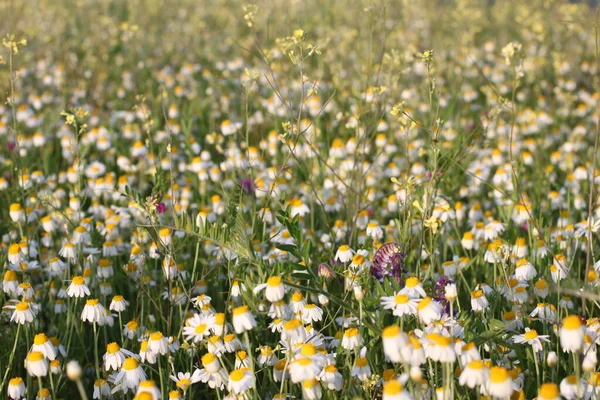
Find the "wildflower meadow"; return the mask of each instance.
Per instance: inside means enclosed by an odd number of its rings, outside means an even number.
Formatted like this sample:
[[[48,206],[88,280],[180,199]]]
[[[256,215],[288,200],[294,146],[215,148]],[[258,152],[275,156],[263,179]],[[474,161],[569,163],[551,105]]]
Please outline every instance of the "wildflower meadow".
[[[597,352],[600,341],[600,170],[598,163],[600,132],[600,12],[592,2],[555,0],[214,0],[0,0],[0,307],[0,399],[250,400],[317,399],[449,400],[470,399],[600,399],[600,373]]]

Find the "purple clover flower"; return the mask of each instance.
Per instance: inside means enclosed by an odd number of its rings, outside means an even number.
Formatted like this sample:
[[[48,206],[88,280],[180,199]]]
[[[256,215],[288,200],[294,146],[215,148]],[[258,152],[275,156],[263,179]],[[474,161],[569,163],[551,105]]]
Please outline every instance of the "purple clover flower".
[[[449,314],[450,310],[450,305],[448,301],[445,296],[445,287],[450,284],[454,283],[454,281],[444,276],[439,279],[436,283],[433,289],[432,297],[444,308],[445,312]]]
[[[252,178],[248,178],[244,179],[238,180],[243,189],[245,193],[249,194],[253,194],[255,189],[255,186],[252,180]]]
[[[387,243],[380,247],[374,255],[371,267],[371,273],[374,278],[381,282],[383,282],[386,276],[394,278],[399,284],[402,279],[402,275],[408,272],[404,267],[407,256],[407,253],[403,251],[403,245],[395,242]]]

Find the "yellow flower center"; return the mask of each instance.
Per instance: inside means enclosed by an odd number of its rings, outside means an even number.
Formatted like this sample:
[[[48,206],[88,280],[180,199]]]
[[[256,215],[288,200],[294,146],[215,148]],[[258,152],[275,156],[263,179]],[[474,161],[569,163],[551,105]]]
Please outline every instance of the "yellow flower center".
[[[127,327],[130,331],[134,331],[138,329],[139,325],[137,321],[130,321],[127,323]]]
[[[234,309],[233,310],[233,315],[236,316],[242,315],[248,312],[249,311],[249,307],[245,305],[243,306],[238,307]]]
[[[29,304],[26,302],[19,302],[16,306],[16,310],[22,312],[23,312],[29,309]]]
[[[10,255],[15,255],[19,253],[21,248],[20,248],[19,244],[11,244],[9,247],[8,251]]]
[[[169,228],[164,228],[159,231],[159,236],[164,237],[165,237],[169,236],[171,231],[170,230]]]
[[[344,336],[349,337],[353,337],[358,336],[359,332],[357,328],[349,328],[344,332]]]
[[[110,354],[114,354],[120,351],[120,346],[116,343],[114,342],[107,345],[107,352]]]
[[[163,334],[160,332],[154,332],[154,333],[150,335],[150,340],[154,341],[158,341],[162,339],[163,338]]]
[[[21,385],[23,382],[22,378],[18,377],[10,379],[9,384],[9,385],[14,386]]]
[[[490,368],[490,381],[493,383],[501,383],[505,382],[508,378],[508,372],[505,368],[499,367],[494,367]]]
[[[352,263],[358,265],[363,264],[365,260],[364,256],[360,254],[355,254],[352,260]]]
[[[535,287],[540,290],[546,289],[548,286],[547,282],[545,280],[541,279],[535,283]]]
[[[337,369],[334,365],[329,365],[324,368],[325,372],[330,373],[334,373],[338,370]]]
[[[40,352],[35,351],[30,353],[29,353],[27,357],[27,360],[31,362],[36,362],[40,361],[44,359],[44,355]]]
[[[204,356],[203,355],[201,361],[204,367],[212,363],[216,360],[216,356],[214,354],[210,353],[206,353]]]
[[[17,275],[14,271],[10,270],[7,270],[4,276],[4,280],[7,281],[16,281],[17,279]]]
[[[419,284],[419,282],[418,278],[414,277],[411,277],[406,280],[406,287],[414,288],[415,287]]]
[[[40,334],[35,335],[34,340],[34,344],[37,345],[42,345],[46,343],[48,339],[46,335],[44,333],[40,333]]]
[[[539,393],[539,397],[542,398],[549,399],[558,398],[559,396],[559,388],[557,384],[553,383],[545,383],[540,386]]]
[[[267,281],[267,285],[271,287],[276,287],[280,285],[281,285],[282,279],[280,276],[272,276],[274,277],[270,277]]]
[[[485,365],[483,361],[479,360],[475,360],[470,362],[469,361],[468,368],[476,370],[481,370],[483,369]]]
[[[199,334],[203,334],[206,331],[207,325],[203,323],[201,324],[199,324],[195,329],[195,333]]]
[[[99,300],[97,299],[90,299],[86,301],[86,305],[89,306],[95,306],[99,304]]]
[[[301,326],[301,321],[299,320],[289,320],[291,321],[287,321],[283,324],[283,328],[286,330],[292,330],[296,329]]]
[[[382,337],[386,337],[391,338],[389,337],[394,337],[400,334],[401,330],[399,326],[395,325],[393,325],[386,327],[382,332]]]
[[[563,319],[563,328],[570,330],[576,330],[581,328],[582,324],[580,319],[579,316],[575,315],[571,315],[566,317]]]
[[[317,352],[316,346],[314,344],[308,343],[303,345],[302,344],[301,354],[304,356],[312,356],[316,354]]]
[[[232,371],[229,377],[232,381],[238,382],[242,380],[244,378],[245,374],[244,370],[240,369],[239,369]]]
[[[432,301],[430,297],[426,297],[420,301],[417,306],[418,311],[419,310],[422,310],[426,308],[431,302]]]
[[[307,366],[312,364],[312,359],[308,358],[301,358],[303,359],[299,359],[296,361],[299,365],[303,366]]]
[[[98,262],[98,267],[110,267],[111,265],[110,261],[107,259],[100,259]]]
[[[530,330],[526,332],[525,332],[524,336],[526,340],[532,340],[537,338],[538,336],[538,334],[536,330]]]
[[[396,380],[391,380],[387,382],[384,385],[383,391],[385,395],[397,395],[401,393],[403,389],[401,383]]]
[[[76,285],[83,285],[85,282],[84,278],[80,276],[75,276],[72,281],[73,284]]]
[[[519,267],[522,267],[528,264],[528,263],[527,259],[524,258],[516,262],[517,269]]]
[[[184,379],[179,380],[176,384],[177,387],[185,391],[191,384],[191,383],[190,379],[186,378],[182,378]]]
[[[138,368],[138,361],[133,357],[128,357],[123,364],[123,368],[130,371],[135,369]]]
[[[400,295],[395,296],[395,303],[398,304],[407,304],[409,300],[409,297],[406,295],[398,294]]]

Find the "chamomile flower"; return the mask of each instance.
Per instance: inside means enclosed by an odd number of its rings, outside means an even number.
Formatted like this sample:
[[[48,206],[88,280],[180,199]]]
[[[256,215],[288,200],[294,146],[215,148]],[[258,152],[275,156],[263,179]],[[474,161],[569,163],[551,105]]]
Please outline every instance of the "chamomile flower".
[[[82,311],[81,316],[82,321],[86,321],[92,323],[96,323],[99,325],[104,325],[107,317],[107,313],[105,308],[100,304],[98,299],[88,299]]]
[[[229,375],[229,379],[227,385],[228,390],[236,395],[240,395],[246,393],[250,389],[254,387],[254,378],[250,369],[237,369],[232,371]]]
[[[72,279],[71,283],[67,289],[67,295],[70,297],[82,298],[90,295],[90,291],[88,287],[85,282],[85,279],[81,276],[76,276]]]
[[[513,336],[512,339],[513,342],[519,344],[526,343],[532,346],[533,351],[536,353],[543,351],[543,346],[542,342],[550,343],[549,335],[538,335],[537,331],[529,328],[525,328],[525,333]]]
[[[558,385],[554,383],[545,383],[540,386],[538,391],[538,395],[537,400],[560,400],[560,394]]]
[[[412,396],[406,391],[404,389],[401,383],[397,379],[393,379],[388,381],[383,384],[383,391],[382,400],[412,400]]]
[[[200,374],[199,370],[195,370],[193,374],[189,372],[184,373],[180,372],[175,375],[170,375],[171,380],[176,383],[177,388],[181,390],[185,393],[189,388],[193,384],[200,382]]]
[[[3,280],[2,282],[3,292],[9,295],[11,295],[16,292],[19,285],[18,277],[16,272],[12,270],[8,269],[4,274]]]
[[[111,393],[115,393],[121,390],[126,394],[130,390],[135,390],[139,386],[140,382],[146,380],[146,375],[145,373],[139,364],[138,360],[134,357],[128,357],[124,362],[119,372],[114,377],[112,380],[115,386]]]
[[[248,306],[241,306],[236,308],[232,310],[233,318],[233,326],[236,334],[240,334],[253,329],[257,325],[256,321],[254,317],[250,311]]]
[[[381,303],[384,309],[393,310],[393,315],[400,317],[407,315],[417,315],[417,310],[418,302],[416,299],[412,298],[405,294],[399,294],[395,292],[393,296],[387,296],[381,297]]]
[[[125,311],[130,302],[126,301],[123,296],[117,295],[118,296],[114,296],[109,306],[109,310],[117,312],[121,312]]]
[[[459,377],[459,381],[458,381],[461,386],[466,386],[472,389],[476,387],[480,386],[487,382],[489,378],[489,374],[488,370],[483,361],[479,360],[473,360],[468,363],[464,368]]]
[[[105,354],[103,356],[104,369],[107,371],[114,370],[116,371],[120,369],[125,361],[126,357],[132,357],[133,353],[127,350],[120,347],[117,343],[114,342],[107,345],[107,349]]]
[[[352,351],[352,350],[356,350],[363,344],[363,340],[357,328],[347,328],[344,332],[341,344],[344,349]]]
[[[321,321],[323,317],[323,310],[315,304],[307,304],[302,311],[302,322],[306,324],[312,324],[310,323]]]
[[[340,391],[343,387],[344,380],[342,375],[336,367],[335,365],[326,365],[316,379],[320,380],[328,390]]]
[[[473,311],[478,312],[485,312],[489,307],[489,303],[483,291],[484,290],[479,289],[471,292],[471,307]]]
[[[54,360],[57,355],[57,350],[52,343],[44,333],[41,333],[34,336],[34,342],[30,350],[32,352],[40,352],[49,360]]]
[[[350,262],[352,259],[354,252],[348,245],[341,245],[338,249],[335,255],[335,260],[344,263]]]
[[[563,352],[577,352],[581,350],[584,342],[585,331],[579,316],[575,315],[569,315],[562,320],[562,325],[559,329],[560,342]]]
[[[424,297],[419,303],[417,307],[417,314],[420,321],[426,325],[427,325],[436,320],[439,320],[442,314],[442,307],[437,301],[433,300],[429,297]]]
[[[195,371],[194,374],[201,382],[207,383],[209,387],[213,389],[217,388],[222,390],[228,379],[227,373],[221,365],[216,354],[208,353],[201,357],[201,363],[204,368]]]
[[[26,368],[29,375],[36,377],[43,377],[47,375],[49,367],[48,361],[42,352],[36,351],[32,351],[27,355],[26,362]]]
[[[322,368],[313,358],[307,357],[297,359],[289,364],[289,370],[292,382],[297,383],[306,380],[311,380],[315,378],[321,372]]]
[[[489,369],[489,380],[485,381],[485,386],[486,392],[495,397],[500,398],[509,398],[513,391],[513,386],[512,379],[507,369],[500,367],[496,366]]]
[[[161,400],[161,392],[159,387],[157,387],[156,382],[152,380],[144,380],[139,383],[134,400]]]
[[[206,337],[210,336],[210,332],[213,328],[215,323],[216,315],[201,315],[197,314],[192,317],[186,320],[185,326],[183,329],[183,334],[186,339],[197,343],[201,341]]]
[[[33,309],[28,302],[23,302],[23,300],[10,308],[14,307],[14,311],[11,316],[11,321],[14,321],[19,324],[28,324],[33,322],[35,315]]]
[[[426,293],[423,288],[417,277],[411,277],[406,280],[405,287],[400,290],[400,294],[405,295],[413,299],[415,299],[427,297]]]
[[[265,295],[267,299],[271,302],[277,302],[283,299],[285,294],[285,290],[281,276],[271,276],[265,284],[261,284],[256,286],[253,291],[255,294],[265,289]]]
[[[169,352],[168,343],[168,338],[164,336],[161,332],[157,331],[149,335],[148,342],[148,350],[156,355],[165,355]]]
[[[529,281],[534,278],[538,274],[535,268],[527,259],[523,258],[516,262],[515,277],[520,281]]]
[[[587,384],[584,380],[579,378],[575,375],[570,375],[561,380],[560,385],[560,395],[566,399],[569,400],[582,398],[584,395],[586,390]]]
[[[321,398],[322,394],[321,387],[316,379],[310,379],[302,381],[302,390],[303,398],[307,400],[317,400]]]
[[[26,393],[26,388],[23,379],[19,377],[16,377],[9,380],[7,388],[7,394],[10,399],[15,400],[20,400],[25,397]]]
[[[366,357],[366,347],[363,347],[360,352],[358,357],[355,360],[353,369],[351,371],[351,376],[356,377],[359,381],[363,382],[370,378],[372,373],[371,369],[369,365],[368,360]]]

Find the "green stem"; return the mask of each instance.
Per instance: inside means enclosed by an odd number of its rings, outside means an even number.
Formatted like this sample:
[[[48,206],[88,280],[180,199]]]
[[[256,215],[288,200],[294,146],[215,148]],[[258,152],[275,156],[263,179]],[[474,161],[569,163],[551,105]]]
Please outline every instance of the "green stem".
[[[98,346],[99,332],[97,328],[97,323],[95,322],[93,323],[94,337],[94,351],[95,363],[96,377],[99,381],[100,377],[100,369],[98,351]]]
[[[0,393],[3,393],[7,378],[13,364],[14,357],[16,350],[19,334],[20,332],[21,324],[18,324],[13,346],[7,366],[7,368],[3,378],[2,383],[0,386]]]

